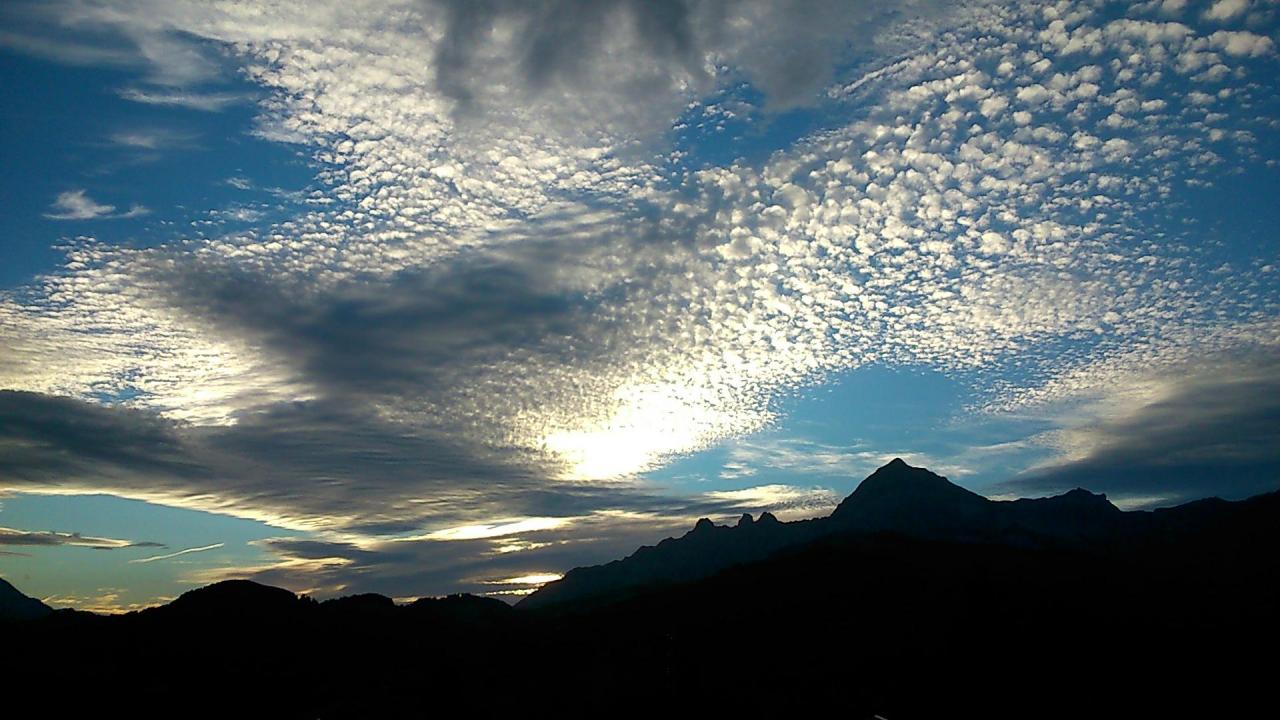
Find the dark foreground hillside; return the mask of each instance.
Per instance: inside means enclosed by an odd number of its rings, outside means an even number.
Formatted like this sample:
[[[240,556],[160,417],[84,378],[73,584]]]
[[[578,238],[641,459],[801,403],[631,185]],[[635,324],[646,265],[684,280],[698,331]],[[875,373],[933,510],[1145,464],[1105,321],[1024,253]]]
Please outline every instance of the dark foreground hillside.
[[[765,550],[733,551],[736,528],[701,528],[640,555],[644,565],[587,574],[590,593],[511,608],[495,600],[458,596],[398,606],[379,596],[360,596],[319,603],[249,582],[224,583],[188,593],[167,606],[125,616],[101,617],[65,611],[5,626],[4,695],[8,708],[33,707],[46,717],[215,715],[240,717],[631,716],[682,716],[697,713],[858,718],[1071,717],[1258,717],[1272,714],[1280,589],[1275,556],[1280,536],[1280,496],[1272,494],[1240,503],[1201,502],[1161,514],[1124,513],[1064,542],[1059,519],[1074,517],[1085,527],[1097,502],[1082,498],[1015,510],[950,511],[934,502],[955,494],[924,475],[898,501],[877,486],[863,495],[909,520],[904,528],[797,525],[797,540],[753,540]],[[708,543],[729,563],[722,567],[684,557]],[[844,504],[835,516],[861,516],[862,511]],[[975,533],[971,522],[988,523],[991,533]],[[1034,519],[1012,523],[1009,512]]]

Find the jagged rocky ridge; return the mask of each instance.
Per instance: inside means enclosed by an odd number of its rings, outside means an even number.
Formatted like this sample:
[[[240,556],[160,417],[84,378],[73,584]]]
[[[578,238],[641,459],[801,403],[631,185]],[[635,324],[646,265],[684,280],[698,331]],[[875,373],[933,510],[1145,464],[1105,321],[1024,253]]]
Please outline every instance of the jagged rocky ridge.
[[[1009,544],[1028,547],[1103,546],[1150,532],[1161,514],[1120,511],[1103,496],[1080,488],[1054,497],[996,502],[954,484],[931,471],[894,459],[869,476],[825,518],[785,523],[766,512],[756,521],[746,514],[733,526],[718,526],[703,518],[686,535],[641,548],[626,558],[598,566],[578,568],[522,600],[521,608],[545,608],[612,600],[659,585],[695,581],[736,565],[758,561],[788,549],[834,535],[890,533],[921,539]]]

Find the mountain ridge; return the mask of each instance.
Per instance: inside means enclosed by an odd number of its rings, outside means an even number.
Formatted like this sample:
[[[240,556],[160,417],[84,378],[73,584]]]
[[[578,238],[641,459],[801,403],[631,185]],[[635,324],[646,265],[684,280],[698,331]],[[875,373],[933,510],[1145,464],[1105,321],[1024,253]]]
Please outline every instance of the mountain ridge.
[[[952,717],[1245,717],[1272,698],[1271,666],[1256,662],[1280,642],[1280,576],[1273,558],[1280,545],[1280,492],[1236,502],[1202,501],[1152,512],[1122,512],[1099,495],[1080,491],[1028,501],[978,501],[948,488],[940,477],[919,473],[899,490],[915,510],[894,516],[915,534],[891,531],[865,517],[891,468],[832,523],[829,518],[783,523],[768,515],[739,517],[733,526],[698,521],[692,530],[610,564],[624,580],[661,570],[657,581],[596,596],[570,597],[559,607],[513,607],[497,599],[458,595],[399,604],[381,595],[355,595],[320,601],[249,581],[226,581],[190,591],[168,605],[111,617],[62,609],[30,622],[6,623],[6,653],[0,653],[0,673],[15,700],[40,702],[49,716],[91,716],[107,706],[130,707],[132,717],[171,717],[174,707],[196,707],[196,715],[306,718],[423,717],[436,707],[466,707],[494,717],[539,710],[570,717],[681,710],[790,715],[834,714],[858,720]],[[935,500],[956,497],[974,514],[946,512]],[[981,531],[956,525],[957,518],[983,522]]]
[[[763,524],[745,515],[733,526],[720,526],[702,517],[687,534],[638,549],[629,556],[600,565],[572,569],[559,580],[545,585],[516,604],[523,609],[547,608],[589,601],[612,602],[653,586],[697,581],[739,564],[763,560],[780,551],[831,536],[889,533],[918,539],[1003,544],[1038,547],[1105,548],[1151,531],[1152,517],[1147,511],[1121,511],[1103,495],[1079,488],[1054,496],[995,501],[956,485],[943,476],[896,458],[870,473],[828,516],[791,522],[779,522],[771,514]]]
[[[0,621],[22,621],[43,618],[54,611],[42,601],[25,595],[5,579],[0,578]]]
[[[548,583],[516,604],[519,609],[538,609],[578,603],[612,603],[653,588],[701,580],[738,565],[753,563],[827,538],[860,537],[887,534],[923,540],[1001,544],[1016,546],[1105,549],[1119,542],[1145,542],[1155,531],[1179,532],[1218,522],[1220,513],[1245,503],[1269,501],[1280,505],[1280,491],[1234,502],[1213,497],[1150,511],[1122,511],[1101,494],[1078,488],[1049,497],[993,500],[956,485],[943,476],[896,458],[870,473],[828,516],[785,522],[766,510],[756,517],[744,512],[733,525],[720,525],[701,517],[687,533],[638,548],[629,555],[600,565],[572,568],[562,579]],[[212,616],[229,611],[271,615],[289,613],[297,604],[316,603],[308,597],[248,580],[227,580],[185,592],[170,603],[129,613]],[[323,607],[376,614],[409,607],[422,616],[448,617],[459,611],[481,617],[495,615],[488,605],[503,601],[463,593],[398,605],[385,596],[370,594],[335,597],[317,604]],[[0,577],[0,619],[37,619],[59,611],[24,595]],[[8,609],[15,602],[26,609],[19,612]]]

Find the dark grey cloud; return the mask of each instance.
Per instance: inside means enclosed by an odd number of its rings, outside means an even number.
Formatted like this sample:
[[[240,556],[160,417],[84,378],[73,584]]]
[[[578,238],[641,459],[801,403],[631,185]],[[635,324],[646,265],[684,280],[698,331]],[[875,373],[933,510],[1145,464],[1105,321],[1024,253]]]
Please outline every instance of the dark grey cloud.
[[[512,91],[536,96],[550,90],[571,90],[579,96],[603,90],[616,102],[640,108],[659,99],[665,111],[677,88],[706,93],[718,83],[745,79],[759,88],[776,110],[812,102],[840,65],[861,47],[876,41],[890,22],[921,14],[935,14],[946,4],[932,0],[885,3],[857,1],[834,3],[819,0],[546,0],[429,0],[428,4],[443,8],[446,21],[443,39],[432,61],[442,90],[472,110],[497,88],[509,98]],[[731,66],[736,74],[717,77]]]
[[[161,474],[195,477],[204,474],[204,470],[191,460],[178,435],[176,425],[149,412],[106,407],[78,400],[23,391],[0,389],[0,476],[16,484],[55,485],[62,479],[88,475],[110,477],[122,473],[132,473],[146,476]]]
[[[185,263],[176,271],[168,268],[157,279],[169,288],[165,301],[229,335],[248,338],[285,356],[306,378],[335,393],[344,388],[361,395],[399,392],[411,384],[416,392],[426,394],[460,384],[458,372],[477,371],[514,352],[563,353],[583,350],[552,341],[577,333],[588,320],[589,305],[554,285],[529,253],[505,262],[491,257],[470,257],[427,269],[404,271],[389,279],[358,279],[324,291],[278,283],[279,279],[227,264]]]
[[[29,531],[0,527],[0,545],[23,546],[70,546],[106,550],[145,547],[167,547],[163,544],[149,541],[133,541],[110,538],[87,536],[77,532]],[[9,554],[24,554],[22,553],[5,553]]]
[[[601,57],[610,53],[610,43],[622,42],[618,26],[627,24],[640,54],[657,64],[647,77],[622,79],[657,84],[669,84],[669,74],[682,74],[694,79],[709,79],[698,52],[704,39],[703,15],[712,15],[717,26],[722,21],[725,3],[682,0],[536,0],[530,3],[517,0],[440,0],[447,17],[446,33],[434,59],[442,88],[459,100],[468,101],[473,97],[472,87],[485,80],[480,67],[496,27],[505,22],[520,28],[505,60],[512,63],[535,92],[555,83],[584,85]]]
[[[600,563],[628,554],[640,544],[652,543],[661,538],[621,532],[609,540],[579,540],[571,547],[564,546],[505,553],[494,552],[492,543],[477,541],[403,543],[401,548],[380,547],[376,553],[360,553],[353,557],[348,548],[336,547],[318,559],[342,558],[351,562],[343,565],[331,565],[288,562],[255,571],[251,577],[261,582],[296,588],[320,588],[318,595],[351,594],[369,592],[401,597],[424,596],[458,592],[487,593],[506,589],[493,580],[547,572],[561,573],[571,567]],[[291,545],[276,545],[269,548],[281,561],[301,557]]]
[[[240,339],[275,356],[309,391],[309,399],[293,402],[250,398],[229,425],[188,425],[159,419],[155,414],[32,393],[0,392],[0,446],[14,447],[0,459],[0,474],[18,486],[90,486],[127,492],[216,498],[220,507],[276,513],[291,520],[317,519],[373,534],[400,533],[476,517],[578,513],[610,503],[609,493],[553,481],[560,466],[547,454],[511,442],[505,426],[510,414],[540,401],[529,393],[547,380],[538,367],[573,375],[587,364],[614,362],[623,343],[601,325],[622,325],[566,276],[595,270],[563,260],[574,255],[564,240],[524,242],[518,251],[467,255],[440,266],[324,287],[307,278],[294,282],[234,265],[161,252],[138,268],[139,281],[153,289],[158,302],[225,337]],[[592,402],[584,376],[571,390]]]
[[[90,487],[127,494],[168,496],[176,502],[199,496],[218,497],[218,506],[277,513],[287,519],[342,518],[367,525],[382,521],[417,526],[425,519],[478,512],[488,504],[541,478],[511,458],[485,457],[483,448],[466,448],[466,436],[387,422],[366,411],[330,401],[277,404],[241,418],[235,425],[195,427],[167,423],[148,413],[32,393],[5,391],[0,395],[0,473],[12,489],[36,491]]]
[[[1052,492],[1079,486],[1124,497],[1165,498],[1168,503],[1209,496],[1237,499],[1280,488],[1280,359],[1271,353],[1206,362],[1195,371],[1177,380],[1171,395],[1122,420],[1102,423],[1080,430],[1082,438],[1094,448],[1084,458],[1013,480],[1007,487],[1019,492]]]

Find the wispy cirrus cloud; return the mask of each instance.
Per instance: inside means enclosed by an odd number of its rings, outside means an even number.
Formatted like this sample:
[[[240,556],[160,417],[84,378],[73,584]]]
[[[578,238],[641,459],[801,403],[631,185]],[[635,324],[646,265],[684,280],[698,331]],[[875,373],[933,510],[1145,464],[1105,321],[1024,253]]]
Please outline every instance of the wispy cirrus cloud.
[[[71,65],[136,67],[140,63],[137,54],[130,48],[118,42],[110,44],[91,40],[78,41],[56,36],[33,34],[6,30],[0,32],[0,46],[10,50]]]
[[[207,112],[219,112],[233,105],[248,102],[253,98],[243,93],[229,92],[196,92],[164,89],[152,90],[137,88],[124,88],[119,91],[119,95],[127,100],[148,105],[183,108]]]
[[[142,150],[158,150],[193,147],[199,136],[195,133],[160,127],[143,127],[117,131],[112,133],[108,137],[108,142],[121,147]]]

